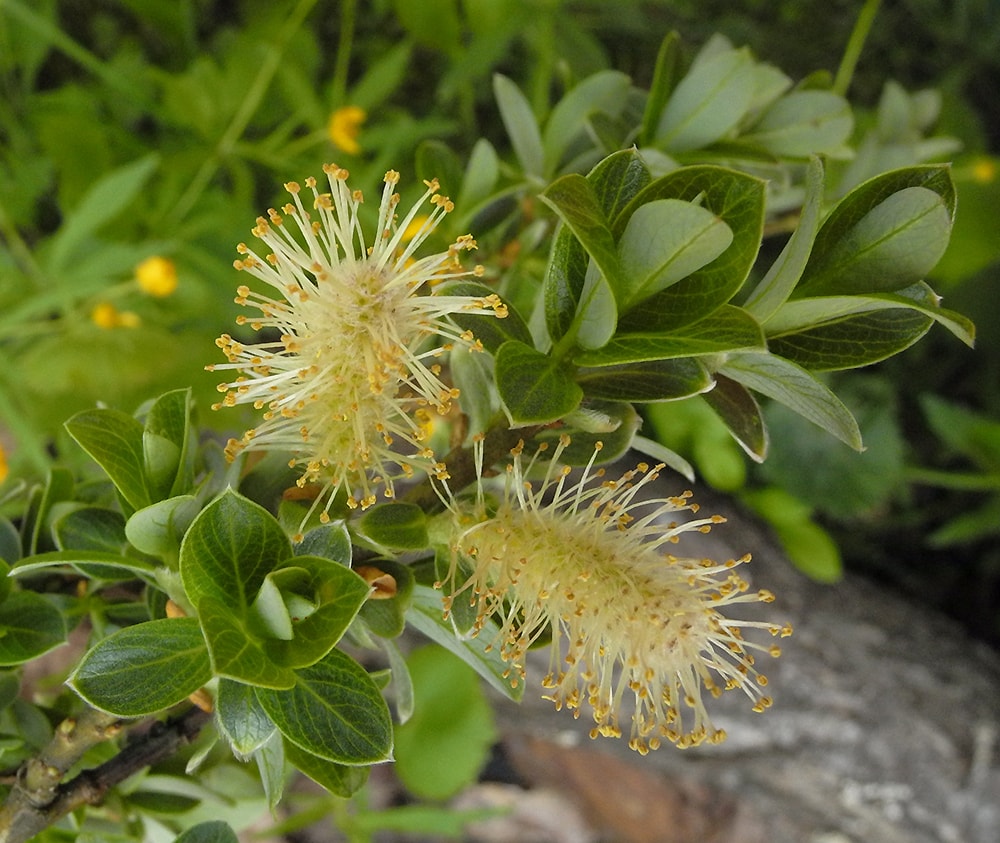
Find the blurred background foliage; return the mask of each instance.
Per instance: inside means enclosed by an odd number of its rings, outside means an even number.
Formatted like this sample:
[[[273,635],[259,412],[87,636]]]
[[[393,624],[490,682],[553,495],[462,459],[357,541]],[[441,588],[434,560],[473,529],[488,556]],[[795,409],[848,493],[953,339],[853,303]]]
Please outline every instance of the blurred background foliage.
[[[648,87],[661,41],[671,29],[680,32],[689,56],[716,31],[796,78],[835,72],[862,4],[856,0],[618,0],[340,0],[0,0],[0,354],[0,441],[11,476],[40,475],[55,458],[74,459],[60,429],[67,416],[98,401],[129,410],[158,392],[193,384],[201,408],[216,400],[212,339],[233,325],[234,251],[262,210],[280,201],[282,181],[320,172],[322,162],[336,160],[373,189],[390,166],[404,173],[404,194],[433,168],[454,197],[461,187],[442,142],[464,163],[485,137],[500,154],[500,173],[509,185],[518,175],[494,98],[493,75],[502,72],[524,91],[536,116],[544,117],[567,89],[592,73],[613,67]],[[978,635],[1000,643],[1000,312],[1000,219],[996,153],[1000,147],[1000,8],[991,0],[889,0],[881,6],[848,92],[856,111],[855,146],[880,136],[882,150],[922,143],[926,132],[960,138],[961,151],[942,146],[937,157],[952,158],[961,201],[951,246],[931,279],[950,308],[964,312],[979,325],[979,348],[970,352],[938,328],[906,354],[860,375],[830,378],[861,422],[868,450],[860,456],[777,406],[768,414],[774,440],[769,461],[754,467],[699,401],[664,404],[650,412],[646,430],[694,461],[701,479],[763,513],[800,566],[820,578],[836,578],[841,560],[953,613]],[[474,218],[456,218],[475,232],[493,276],[537,280],[546,259],[535,219],[543,212],[529,194],[513,192]],[[202,423],[240,425],[203,412]],[[779,234],[766,245],[774,257],[784,243]],[[933,87],[940,95],[901,95]]]

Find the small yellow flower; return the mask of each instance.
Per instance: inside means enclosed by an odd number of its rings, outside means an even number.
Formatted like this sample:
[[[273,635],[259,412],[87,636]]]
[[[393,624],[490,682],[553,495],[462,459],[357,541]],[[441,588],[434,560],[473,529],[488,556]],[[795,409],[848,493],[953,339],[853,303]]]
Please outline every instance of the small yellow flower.
[[[973,180],[981,184],[989,184],[995,180],[997,173],[997,167],[994,159],[984,156],[978,158],[972,166],[972,174]]]
[[[136,267],[135,276],[140,289],[147,295],[160,298],[169,296],[175,292],[178,282],[176,267],[172,260],[158,256],[152,256],[143,261]]]
[[[239,286],[236,303],[260,312],[236,321],[268,335],[257,345],[245,345],[226,334],[216,340],[229,362],[207,367],[211,370],[235,370],[240,375],[218,388],[227,395],[215,408],[247,403],[264,412],[262,423],[226,447],[231,458],[243,449],[293,451],[291,464],[304,468],[298,486],[321,484],[317,505],[326,500],[320,517],[325,521],[335,493],[345,490],[351,507],[373,505],[379,486],[385,497],[393,498],[395,481],[421,470],[442,478],[447,472],[426,443],[431,411],[445,415],[459,392],[444,382],[439,357],[457,341],[474,349],[481,347],[469,332],[458,329],[447,317],[457,312],[504,317],[507,311],[498,297],[449,296],[433,292],[439,282],[483,274],[481,267],[465,271],[458,259],[461,252],[477,247],[471,236],[460,237],[446,252],[415,259],[415,253],[453,206],[432,180],[421,200],[399,220],[397,216],[399,173],[386,172],[376,228],[368,246],[359,217],[362,192],[347,188],[348,171],[330,164],[325,168],[331,192],[321,193],[314,178],[306,179],[312,211],[306,210],[299,183],[285,184],[294,201],[259,218],[253,232],[272,252],[263,258],[241,243],[235,267],[260,279],[278,292],[275,298]],[[434,208],[411,240],[404,242],[404,234],[427,201]]]
[[[450,592],[445,598],[446,611],[463,599],[478,610],[473,633],[494,636],[489,642],[511,666],[508,677],[514,686],[523,679],[525,654],[535,641],[551,635],[550,670],[543,682],[547,698],[578,713],[583,704],[590,707],[595,724],[590,736],[620,736],[619,716],[626,697],[634,702],[629,746],[643,754],[667,740],[681,747],[724,740],[725,733],[713,725],[702,698],[703,690],[714,697],[731,688],[745,692],[757,712],[772,704],[763,691],[768,680],[756,670],[753,650],[779,655],[779,648],[747,642],[742,633],[745,628],[762,628],[775,637],[791,634],[789,625],[727,619],[722,609],[744,602],[772,602],[770,591],[753,592],[735,569],[750,557],[718,563],[708,559],[678,557],[663,551],[684,532],[705,532],[725,519],[718,516],[676,522],[678,511],[698,512],[687,492],[677,497],[645,499],[639,494],[660,472],[644,464],[614,480],[604,480],[604,471],[593,467],[598,451],[577,482],[557,460],[570,441],[564,436],[537,487],[526,479],[536,466],[539,454],[526,463],[518,446],[513,452],[499,501],[488,498],[481,470],[473,503],[450,502],[452,523]]]
[[[366,111],[358,106],[349,105],[338,108],[331,114],[328,125],[328,132],[330,139],[334,145],[349,155],[358,155],[361,151],[361,147],[357,140],[361,130],[361,126],[365,122],[367,115]]]
[[[92,322],[100,328],[108,330],[120,327],[133,328],[141,325],[141,319],[136,313],[129,311],[119,311],[111,302],[99,302],[92,310],[90,316]]]

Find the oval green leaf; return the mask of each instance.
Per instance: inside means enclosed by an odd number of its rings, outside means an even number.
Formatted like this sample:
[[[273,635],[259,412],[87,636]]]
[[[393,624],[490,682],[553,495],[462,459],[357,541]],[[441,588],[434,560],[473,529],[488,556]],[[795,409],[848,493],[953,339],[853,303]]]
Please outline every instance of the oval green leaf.
[[[8,595],[0,606],[0,666],[11,666],[25,663],[65,643],[67,633],[65,621],[61,610],[42,595],[29,591],[15,591]]]
[[[515,426],[544,423],[557,420],[577,408],[583,396],[583,392],[567,371],[563,364],[525,344],[517,341],[508,341],[501,346],[496,357],[495,375],[498,392]]]
[[[88,703],[99,710],[123,717],[136,717],[162,711],[182,701],[210,680],[212,672],[205,641],[197,620],[192,618],[171,618],[151,621],[123,629],[103,639],[87,652],[67,683]]]
[[[287,740],[309,753],[330,761],[350,765],[373,764],[388,760],[392,750],[392,726],[388,708],[377,687],[367,672],[350,657],[338,650],[333,650],[321,662],[298,671],[295,686],[285,691],[257,688],[257,694],[263,708]]]

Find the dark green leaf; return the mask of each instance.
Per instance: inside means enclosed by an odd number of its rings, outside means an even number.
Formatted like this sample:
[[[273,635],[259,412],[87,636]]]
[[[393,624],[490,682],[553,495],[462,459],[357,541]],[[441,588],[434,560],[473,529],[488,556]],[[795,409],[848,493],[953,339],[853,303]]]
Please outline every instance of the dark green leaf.
[[[389,760],[392,748],[392,726],[388,708],[373,680],[363,668],[339,650],[334,650],[322,661],[297,672],[298,678],[293,688],[283,691],[258,688],[257,693],[262,706],[287,740],[309,753],[334,762],[351,765],[371,764]]]
[[[349,798],[363,786],[368,778],[370,767],[341,764],[322,758],[307,752],[288,740],[285,744],[285,755],[290,764],[331,793],[345,799]]]
[[[0,515],[0,559],[9,564],[17,562],[21,557],[21,544],[20,537],[17,530],[9,519]]]
[[[52,567],[71,566],[89,576],[103,572],[110,567],[122,572],[122,576],[130,574],[150,581],[156,569],[154,564],[144,560],[101,551],[70,549],[71,550],[50,552],[26,557],[12,567],[12,576],[20,576],[29,575],[41,570]]]
[[[797,299],[784,303],[767,323],[766,330],[769,335],[778,336],[795,332],[869,312],[902,308],[913,310],[938,322],[970,347],[974,344],[975,328],[972,322],[962,315],[940,307],[940,299],[925,283],[921,282],[896,292],[881,293],[870,295],[829,296]]]
[[[881,361],[907,348],[923,336],[933,323],[931,318],[913,310],[897,308],[888,310],[873,311],[823,324],[806,330],[771,338],[770,347],[773,354],[786,358],[804,368],[816,371],[827,371],[855,368]]]
[[[640,191],[650,183],[651,176],[647,167],[636,150],[628,149],[615,152],[603,159],[587,174],[586,179],[591,186],[599,206],[607,220],[614,220]]]
[[[583,393],[563,364],[519,341],[508,341],[501,346],[496,356],[495,377],[500,396],[514,424],[523,425],[554,421],[571,412],[579,405]]]
[[[710,316],[693,324],[669,332],[633,334],[620,333],[600,350],[583,352],[574,357],[574,363],[585,366],[599,366],[623,363],[707,355],[739,350],[765,349],[763,334],[758,324],[739,307],[724,306]]]
[[[290,610],[293,636],[291,640],[272,639],[265,642],[264,647],[270,659],[277,664],[293,668],[306,667],[324,658],[340,639],[369,596],[372,588],[363,578],[346,566],[320,557],[296,556],[287,561],[289,568],[302,570],[307,575],[284,595],[287,602],[290,593],[315,606],[309,615],[298,617]]]
[[[228,824],[222,821],[206,821],[191,827],[176,838],[174,843],[239,843],[236,834]]]
[[[586,178],[573,172],[552,182],[539,197],[554,210],[584,248],[614,288],[619,284],[620,272],[615,242],[608,227],[607,219],[594,188]]]
[[[394,550],[419,550],[427,547],[429,543],[426,515],[421,508],[413,504],[402,502],[391,502],[372,507],[365,512],[357,522],[357,529],[367,538],[380,546]]]
[[[583,389],[587,397],[616,401],[639,402],[673,400],[699,394],[711,389],[714,380],[704,365],[695,358],[643,361],[596,367],[581,367],[577,373],[577,382]]]
[[[564,226],[559,229],[555,239],[543,282],[543,296],[547,329],[553,341],[558,341],[570,331],[575,320],[590,261],[587,252],[569,227]],[[531,344],[530,340],[521,340],[527,344]]]
[[[103,639],[87,652],[67,682],[84,700],[97,709],[122,717],[135,717],[155,713],[179,703],[210,680],[212,673],[204,638],[196,618],[171,618],[151,621],[125,628]]]
[[[724,376],[717,374],[715,387],[701,396],[723,422],[731,434],[749,456],[756,462],[761,462],[766,458],[768,447],[768,433],[758,404],[751,393],[742,385]]]
[[[0,666],[10,666],[24,663],[40,656],[65,643],[67,631],[61,610],[42,595],[29,591],[16,591],[9,594],[0,606]]]
[[[211,596],[203,596],[198,605],[199,619],[211,658],[211,668],[215,675],[260,687],[287,689],[294,685],[296,676],[290,667],[276,663],[265,647],[274,641],[261,641],[251,627],[245,612]]]
[[[113,409],[92,409],[76,414],[64,425],[72,437],[105,471],[132,510],[140,509],[153,503],[146,476],[142,424],[131,416]]]
[[[266,575],[292,554],[288,537],[273,516],[261,507],[231,490],[226,491],[200,513],[186,533],[180,551],[180,571],[186,593],[196,607],[208,596],[229,608],[231,613],[241,617],[255,597]]]
[[[61,550],[97,550],[112,554],[122,554],[128,544],[125,532],[125,520],[121,513],[115,510],[96,507],[85,507],[69,511],[53,523],[53,532],[57,548]]]
[[[861,436],[856,420],[836,395],[806,370],[773,354],[739,353],[733,355],[718,372],[750,389],[772,398],[835,436],[856,450],[863,450]]]

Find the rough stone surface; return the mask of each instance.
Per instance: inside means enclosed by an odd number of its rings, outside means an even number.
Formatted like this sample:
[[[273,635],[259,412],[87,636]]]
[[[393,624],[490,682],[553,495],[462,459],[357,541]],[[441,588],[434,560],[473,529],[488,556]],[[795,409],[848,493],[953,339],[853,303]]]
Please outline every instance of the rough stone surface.
[[[687,548],[692,555],[729,558],[751,551],[755,560],[745,569],[754,586],[772,589],[779,599],[763,609],[769,619],[792,622],[796,634],[782,642],[783,657],[764,666],[776,704],[764,714],[752,713],[746,699],[731,691],[709,706],[729,737],[722,745],[683,750],[668,745],[640,759],[620,741],[587,739],[586,711],[578,722],[555,710],[536,693],[545,664],[531,674],[522,706],[499,702],[507,755],[525,784],[568,792],[602,840],[675,843],[996,843],[1000,838],[1000,660],[992,650],[969,639],[957,625],[853,575],[832,586],[816,584],[795,571],[757,523],[699,492],[704,511],[719,511],[730,520]]]

